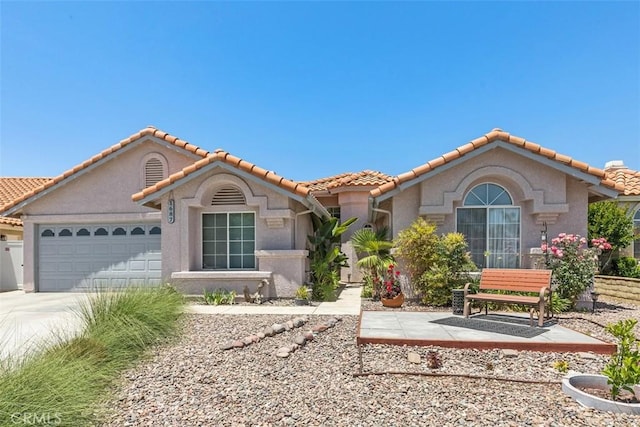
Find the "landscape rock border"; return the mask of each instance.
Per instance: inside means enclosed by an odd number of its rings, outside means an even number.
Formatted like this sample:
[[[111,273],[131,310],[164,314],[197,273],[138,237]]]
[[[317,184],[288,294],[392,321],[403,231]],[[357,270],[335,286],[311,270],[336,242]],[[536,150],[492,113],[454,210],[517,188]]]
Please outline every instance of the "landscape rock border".
[[[224,351],[235,349],[242,349],[270,337],[299,328],[305,325],[309,320],[305,317],[298,317],[283,323],[275,323],[262,329],[261,331],[248,335],[243,338],[227,341],[220,346],[220,349]],[[288,345],[280,347],[276,352],[276,356],[282,358],[286,358],[298,349],[304,346],[309,342],[314,340],[317,335],[330,329],[337,325],[342,319],[339,317],[332,317],[327,320],[316,324],[310,329],[295,336],[292,343]]]

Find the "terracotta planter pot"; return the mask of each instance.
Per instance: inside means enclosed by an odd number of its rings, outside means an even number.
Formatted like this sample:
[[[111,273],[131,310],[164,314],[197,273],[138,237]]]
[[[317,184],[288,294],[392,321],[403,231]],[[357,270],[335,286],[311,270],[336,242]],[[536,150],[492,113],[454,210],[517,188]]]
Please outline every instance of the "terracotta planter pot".
[[[594,396],[585,392],[580,388],[587,388],[604,390],[609,391],[610,387],[607,383],[607,377],[602,375],[577,374],[563,378],[562,383],[562,388],[563,392],[571,397],[577,402],[583,406],[603,411],[640,415],[640,404],[619,402]]]
[[[397,308],[401,307],[404,302],[404,295],[405,294],[401,293],[396,296],[397,297],[391,298],[386,298],[382,297],[381,300],[383,306],[393,308]]]

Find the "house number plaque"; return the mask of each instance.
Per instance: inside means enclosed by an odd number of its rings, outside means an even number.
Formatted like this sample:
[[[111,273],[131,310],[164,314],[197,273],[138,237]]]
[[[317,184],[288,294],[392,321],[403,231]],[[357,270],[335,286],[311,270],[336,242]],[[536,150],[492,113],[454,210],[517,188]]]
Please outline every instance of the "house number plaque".
[[[167,217],[169,224],[173,224],[175,220],[175,200],[173,199],[169,199],[168,206],[168,214],[167,212],[168,218]]]

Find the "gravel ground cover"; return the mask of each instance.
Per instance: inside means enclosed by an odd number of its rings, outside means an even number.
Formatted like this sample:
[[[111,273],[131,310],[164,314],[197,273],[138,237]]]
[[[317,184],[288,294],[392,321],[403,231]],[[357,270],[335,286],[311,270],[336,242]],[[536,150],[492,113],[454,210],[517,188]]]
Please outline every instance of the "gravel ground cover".
[[[155,349],[147,361],[128,371],[123,377],[114,399],[105,405],[109,412],[105,426],[277,426],[285,425],[344,426],[640,426],[640,417],[595,411],[581,407],[561,392],[560,380],[563,376],[553,366],[556,361],[567,361],[571,370],[596,373],[606,364],[606,357],[591,354],[520,352],[514,357],[508,357],[500,350],[461,350],[441,348],[373,345],[363,347],[364,372],[400,371],[417,373],[353,376],[360,371],[358,353],[355,340],[358,316],[343,316],[336,326],[318,334],[316,338],[284,359],[275,355],[279,348],[292,342],[298,330],[287,331],[242,349],[221,350],[220,345],[229,340],[245,337],[275,323],[290,321],[294,316],[268,315],[187,315],[184,321],[184,334],[178,342]],[[563,315],[559,324],[599,337],[611,340],[597,323],[606,324],[623,318],[640,317],[640,308],[624,304],[602,302],[597,313],[575,313]],[[442,368],[429,369],[427,361],[429,351],[436,351],[442,363]],[[327,320],[331,316],[307,316],[308,323],[300,329]],[[408,361],[409,352],[420,356],[420,364]],[[407,304],[405,310],[426,310],[430,308]],[[379,303],[371,303],[373,308],[381,308]],[[427,376],[431,374],[441,374],[453,376]],[[536,381],[531,383],[507,380]]]

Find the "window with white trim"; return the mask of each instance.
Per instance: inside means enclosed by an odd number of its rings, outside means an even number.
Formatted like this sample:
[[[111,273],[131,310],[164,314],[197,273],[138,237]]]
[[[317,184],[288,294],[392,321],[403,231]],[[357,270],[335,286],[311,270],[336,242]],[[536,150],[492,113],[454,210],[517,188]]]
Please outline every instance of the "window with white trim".
[[[456,216],[457,231],[463,234],[468,244],[472,259],[478,267],[520,268],[520,208],[513,206],[512,198],[505,189],[496,184],[484,183],[473,188],[465,197],[462,207],[457,209]]]
[[[255,269],[256,265],[255,256],[255,212],[228,212],[226,213],[203,213],[202,220],[202,263],[203,269]]]

